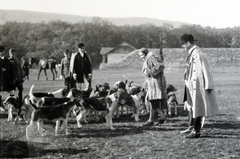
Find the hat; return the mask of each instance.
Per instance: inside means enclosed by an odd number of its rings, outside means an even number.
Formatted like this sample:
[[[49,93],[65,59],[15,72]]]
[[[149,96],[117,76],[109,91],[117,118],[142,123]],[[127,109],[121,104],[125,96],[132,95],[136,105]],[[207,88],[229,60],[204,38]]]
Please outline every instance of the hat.
[[[81,48],[85,46],[83,43],[79,43],[78,46],[78,48]]]
[[[147,48],[141,48],[139,51],[145,54],[145,55],[149,52]]]
[[[196,38],[195,40],[192,34],[189,34],[185,33],[185,34],[181,36],[181,40],[184,42],[190,41],[189,42],[197,41]]]
[[[3,52],[4,51],[4,47],[2,46],[0,46],[0,52]]]

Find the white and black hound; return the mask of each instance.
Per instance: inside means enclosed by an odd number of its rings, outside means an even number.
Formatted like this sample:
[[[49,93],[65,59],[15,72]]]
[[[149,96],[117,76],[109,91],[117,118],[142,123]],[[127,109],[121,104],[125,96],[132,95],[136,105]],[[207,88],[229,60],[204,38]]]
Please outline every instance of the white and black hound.
[[[44,135],[42,131],[42,125],[43,121],[56,121],[55,134],[56,136],[58,132],[58,128],[61,120],[65,121],[64,122],[65,127],[65,131],[67,135],[69,134],[68,129],[68,124],[67,126],[68,120],[68,118],[70,110],[73,109],[74,106],[79,106],[79,100],[76,98],[71,98],[71,100],[67,102],[53,106],[48,106],[38,107],[30,101],[30,103],[34,110],[32,113],[31,118],[30,124],[26,129],[26,138],[29,139],[29,129],[35,124],[37,124],[38,128],[38,131],[43,137]]]
[[[23,120],[20,117],[22,106],[22,102],[19,97],[13,96],[9,96],[3,101],[3,105],[8,108],[8,121],[13,121],[13,114],[14,110],[17,110],[17,115],[15,119],[14,120],[13,124],[15,124],[15,123],[18,119],[21,120]],[[27,124],[26,115],[25,117],[26,111],[25,114],[23,116],[24,119]]]

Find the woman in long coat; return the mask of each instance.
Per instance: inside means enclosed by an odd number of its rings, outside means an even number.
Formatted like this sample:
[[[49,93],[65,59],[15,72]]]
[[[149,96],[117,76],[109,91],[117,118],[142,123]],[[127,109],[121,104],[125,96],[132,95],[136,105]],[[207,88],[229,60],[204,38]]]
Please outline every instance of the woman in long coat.
[[[155,112],[156,111],[159,113],[160,117],[159,122],[157,125],[163,124],[166,118],[162,111],[163,109],[167,109],[167,105],[166,84],[166,80],[164,74],[164,67],[163,60],[160,55],[156,55],[156,53],[151,51],[149,52],[146,48],[142,48],[139,52],[139,56],[144,60],[142,71],[145,76],[145,78],[147,85],[147,100],[149,100],[151,104],[150,113],[150,115],[148,121],[143,124],[143,126],[154,125],[153,121]]]
[[[209,64],[207,59],[205,55],[201,51],[199,47],[194,44],[195,38],[190,34],[184,34],[181,38],[182,42],[183,42],[182,46],[189,52],[187,68],[184,75],[185,79],[185,94],[184,98],[187,102],[187,106],[188,105],[192,111],[193,119],[193,129],[190,135],[186,136],[186,138],[196,138],[200,137],[200,130],[202,125],[201,122],[202,117],[206,117],[213,116],[218,114],[218,107],[216,99],[215,91],[213,83],[213,79],[210,70]]]

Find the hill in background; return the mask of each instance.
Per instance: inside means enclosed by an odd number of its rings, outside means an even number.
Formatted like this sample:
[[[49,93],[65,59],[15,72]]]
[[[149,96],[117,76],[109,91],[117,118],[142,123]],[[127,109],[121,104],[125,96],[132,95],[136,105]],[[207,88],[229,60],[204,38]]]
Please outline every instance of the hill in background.
[[[220,66],[223,67],[236,66],[240,66],[240,56],[239,51],[240,53],[240,48],[201,48],[202,52],[208,57],[210,65],[216,67]],[[173,68],[185,67],[186,65],[186,59],[187,55],[186,51],[182,48],[164,48],[163,51],[164,60],[166,69]],[[100,69],[119,68],[141,68],[143,63],[138,54],[138,51],[133,51],[126,56],[122,58],[118,61],[115,62],[117,63],[105,64],[101,64]]]
[[[83,21],[87,22],[91,21],[93,17],[80,16],[76,15],[57,14],[53,13],[47,13],[30,11],[16,10],[0,10],[0,24],[4,24],[8,21],[25,22],[36,23],[45,22],[47,23],[51,21],[55,21],[58,20],[71,23],[78,23]],[[173,21],[162,20],[147,18],[139,18],[135,17],[125,18],[112,18],[110,17],[106,18],[100,17],[101,19],[110,21],[111,22],[115,25],[121,26],[126,24],[133,25],[138,25],[147,23],[151,23],[156,25],[157,26],[161,26],[165,23],[170,24],[174,27],[177,28],[184,24],[188,24],[188,23]]]

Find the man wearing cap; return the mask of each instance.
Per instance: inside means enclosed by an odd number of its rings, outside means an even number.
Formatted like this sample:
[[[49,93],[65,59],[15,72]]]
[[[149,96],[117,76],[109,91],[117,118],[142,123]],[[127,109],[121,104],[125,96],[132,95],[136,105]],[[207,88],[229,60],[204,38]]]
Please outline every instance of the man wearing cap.
[[[61,61],[60,68],[61,69],[60,74],[60,79],[63,78],[64,78],[64,84],[67,88],[69,90],[70,73],[70,57],[71,57],[69,49],[68,51],[67,49],[64,53],[64,57]]]
[[[77,88],[82,91],[83,90],[87,90],[91,87],[92,71],[92,64],[89,56],[84,49],[85,47],[86,46],[82,43],[81,42],[78,46],[78,52],[72,54],[70,61],[70,79],[69,88]]]
[[[218,114],[218,109],[214,87],[213,83],[213,79],[211,74],[208,60],[204,54],[203,54],[198,46],[196,46],[194,42],[196,41],[192,34],[185,34],[181,36],[182,46],[188,52],[187,63],[187,67],[184,75],[185,85],[184,101],[188,107],[188,111],[192,111],[192,120],[193,126],[188,128],[189,130],[184,132],[184,134],[189,133],[185,138],[200,138],[200,130],[202,126],[202,117],[206,117],[213,116]]]
[[[3,46],[0,46],[0,92],[6,91],[9,92],[13,89],[12,81],[12,77],[10,63],[8,59],[4,55],[5,50]],[[2,106],[2,97],[0,94],[0,106]]]
[[[16,87],[18,90],[18,95],[22,102],[22,98],[23,84],[23,75],[20,62],[19,61],[15,56],[16,51],[15,50],[11,48],[9,51],[9,57],[10,65],[12,73],[13,90],[14,91]]]

